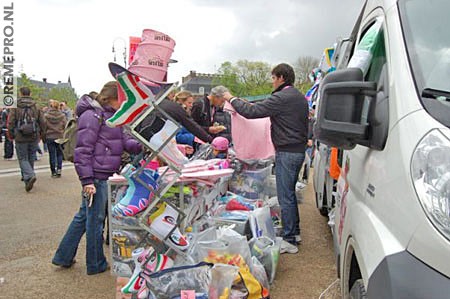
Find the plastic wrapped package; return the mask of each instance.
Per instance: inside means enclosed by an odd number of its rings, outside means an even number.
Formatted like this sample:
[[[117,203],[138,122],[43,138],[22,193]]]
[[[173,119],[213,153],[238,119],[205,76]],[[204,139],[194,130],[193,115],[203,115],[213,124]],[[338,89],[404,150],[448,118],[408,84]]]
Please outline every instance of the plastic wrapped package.
[[[189,248],[188,254],[194,261],[198,261],[202,260],[198,257],[198,246],[199,242],[204,242],[213,241],[217,240],[217,231],[215,227],[211,227],[199,232],[194,232],[190,235],[192,235],[191,242],[189,242],[193,245]]]
[[[265,236],[271,239],[271,240],[275,240],[276,236],[272,219],[270,209],[267,205],[266,207],[259,208],[251,212],[250,213],[249,222],[250,220],[250,227],[254,238]]]
[[[264,195],[270,198],[270,197],[277,196],[277,191],[276,180],[275,175],[270,175],[267,180],[267,184],[265,186]]]
[[[240,195],[235,194],[229,191],[226,194],[218,199],[218,205],[223,204],[221,205],[225,205],[225,210],[230,211],[238,210],[243,211],[251,211],[263,205],[263,201],[262,200],[250,199],[244,197]]]
[[[270,287],[269,282],[266,271],[264,267],[258,259],[254,256],[252,256],[252,270],[251,272],[253,275],[264,288],[269,289]]]
[[[223,236],[222,238],[214,241],[210,241],[198,242],[197,246],[198,250],[198,261],[204,261],[214,263],[218,263],[234,265],[240,267],[247,265],[251,265],[251,256],[247,241],[244,236],[238,237],[231,237]]]
[[[235,266],[222,264],[215,264],[211,270],[212,276],[209,293],[209,299],[228,299],[231,291],[232,284],[238,274],[239,268]]]
[[[145,231],[133,230],[113,229],[111,233],[111,239],[112,265],[112,272],[119,276],[125,277],[129,277],[133,274],[134,265],[132,257],[132,252],[142,244],[147,234]]]
[[[243,170],[239,173],[235,173],[231,179],[229,183],[229,190],[234,193],[242,196],[249,199],[262,199],[265,195],[265,191],[268,179],[271,174],[272,165],[261,169],[253,170]]]
[[[251,236],[251,232],[248,217],[249,217],[248,212],[240,211],[226,211],[210,218],[214,222],[216,227],[224,226],[228,226],[237,232],[241,235],[246,236]]]
[[[249,246],[251,250],[252,257],[257,258],[259,262],[263,265],[270,283],[274,281],[276,274],[279,258],[282,239],[283,238],[277,237],[275,241],[270,239],[266,237],[262,237],[258,238],[255,238],[249,241]]]
[[[209,290],[212,277],[211,270],[214,264],[202,262],[194,265],[175,267],[163,270],[152,274],[146,277],[146,285],[154,297],[160,299],[169,299],[176,298],[180,296],[181,291],[186,290],[195,290],[196,296],[207,296],[204,298],[208,298]]]

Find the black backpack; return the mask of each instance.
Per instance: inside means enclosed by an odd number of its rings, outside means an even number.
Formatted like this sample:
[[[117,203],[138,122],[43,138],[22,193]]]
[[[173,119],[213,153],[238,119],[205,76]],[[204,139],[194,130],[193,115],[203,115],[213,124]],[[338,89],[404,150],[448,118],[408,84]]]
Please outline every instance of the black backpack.
[[[35,113],[36,114],[35,110],[30,107],[23,107],[25,108],[21,109],[20,116],[17,121],[17,130],[22,136],[27,137],[33,137],[33,138],[37,137],[38,130],[38,126]]]

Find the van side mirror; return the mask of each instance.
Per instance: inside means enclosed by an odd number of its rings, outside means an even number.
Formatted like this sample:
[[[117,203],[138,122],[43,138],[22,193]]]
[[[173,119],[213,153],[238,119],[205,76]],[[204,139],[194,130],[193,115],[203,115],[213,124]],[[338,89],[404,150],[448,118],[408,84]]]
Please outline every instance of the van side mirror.
[[[363,72],[358,68],[348,68],[330,73],[324,78],[321,84],[320,98],[318,106],[318,111],[317,120],[314,126],[314,135],[319,141],[331,146],[346,149],[351,149],[357,144],[369,145],[369,124],[368,122],[370,103],[376,94],[376,82],[363,82]]]

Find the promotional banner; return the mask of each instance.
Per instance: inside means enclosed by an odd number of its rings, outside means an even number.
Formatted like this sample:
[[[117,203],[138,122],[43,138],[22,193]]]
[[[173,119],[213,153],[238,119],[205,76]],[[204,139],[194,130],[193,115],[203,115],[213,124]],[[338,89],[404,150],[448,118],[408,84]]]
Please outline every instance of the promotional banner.
[[[130,36],[129,39],[129,57],[128,66],[129,64],[130,66],[134,59],[135,53],[139,43],[141,42],[141,38],[140,37],[136,37]]]

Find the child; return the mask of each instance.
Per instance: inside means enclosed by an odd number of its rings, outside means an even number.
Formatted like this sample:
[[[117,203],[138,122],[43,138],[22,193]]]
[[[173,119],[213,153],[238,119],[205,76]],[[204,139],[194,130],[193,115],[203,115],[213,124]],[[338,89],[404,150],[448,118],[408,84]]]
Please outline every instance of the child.
[[[212,158],[215,158],[226,159],[228,155],[229,141],[224,137],[215,137],[212,142],[211,144],[213,149]]]

